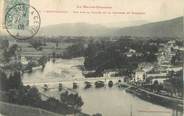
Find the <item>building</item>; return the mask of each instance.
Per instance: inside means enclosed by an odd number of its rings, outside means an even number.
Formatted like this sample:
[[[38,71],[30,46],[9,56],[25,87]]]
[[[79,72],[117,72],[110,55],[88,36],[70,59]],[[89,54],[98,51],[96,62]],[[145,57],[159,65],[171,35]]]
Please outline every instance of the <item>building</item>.
[[[168,73],[149,73],[145,76],[148,78],[166,78],[167,74]]]
[[[178,72],[184,69],[182,68],[184,67],[179,66],[181,67],[170,67],[166,69],[168,72],[171,71]]]
[[[135,79],[134,77],[135,81],[136,82],[144,81],[145,79],[145,75],[146,75],[145,71],[141,69],[137,69],[135,72]]]
[[[30,62],[25,58],[27,57],[21,56],[21,63],[24,65],[26,65]]]
[[[108,70],[104,70],[103,75],[103,77],[116,77],[114,76],[118,75],[119,70],[117,69],[112,70],[114,69],[106,69]]]
[[[128,57],[132,57],[135,53],[136,55],[136,50],[132,49],[128,49],[130,50],[124,54]]]
[[[142,62],[144,63],[140,63],[138,66],[138,68],[143,70],[145,73],[146,71],[146,73],[151,71],[152,69],[153,71],[154,65],[150,63]]]

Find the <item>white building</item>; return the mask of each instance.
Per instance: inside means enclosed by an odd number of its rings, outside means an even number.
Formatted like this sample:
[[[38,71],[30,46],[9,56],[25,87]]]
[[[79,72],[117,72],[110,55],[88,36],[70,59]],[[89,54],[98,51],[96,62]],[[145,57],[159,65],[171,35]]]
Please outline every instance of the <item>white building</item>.
[[[27,65],[29,62],[25,57],[21,56],[21,62],[23,65]]]
[[[133,49],[129,49],[129,51],[125,53],[127,57],[132,57],[136,52],[137,51]]]
[[[144,70],[140,69],[138,69],[137,71],[136,69],[135,75],[135,79],[134,77],[135,81],[135,82],[142,81],[146,80],[145,79],[145,76],[146,74]]]
[[[183,67],[170,67],[165,70],[169,71],[172,71],[177,72],[183,70]]]
[[[144,63],[139,64],[138,67],[140,69],[141,69],[146,73],[150,71],[154,68],[153,64],[144,62]]]
[[[146,78],[155,78],[166,77],[167,75],[167,73],[154,73],[150,74],[148,74],[147,73]]]
[[[103,73],[103,77],[114,77],[117,73],[118,75],[118,70],[112,70],[108,69],[110,70],[105,70]]]

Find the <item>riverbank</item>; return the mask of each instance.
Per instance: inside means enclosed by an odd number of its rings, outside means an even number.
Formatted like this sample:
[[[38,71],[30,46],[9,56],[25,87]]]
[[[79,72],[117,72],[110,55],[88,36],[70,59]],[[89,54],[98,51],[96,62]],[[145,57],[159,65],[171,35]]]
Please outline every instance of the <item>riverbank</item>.
[[[171,108],[176,110],[180,110],[178,111],[183,112],[183,105],[184,101],[180,99],[178,99],[171,97],[161,95],[148,91],[144,89],[133,86],[129,87],[131,88],[126,89],[126,92],[130,93],[138,97],[139,98],[152,103],[164,106],[164,107]]]

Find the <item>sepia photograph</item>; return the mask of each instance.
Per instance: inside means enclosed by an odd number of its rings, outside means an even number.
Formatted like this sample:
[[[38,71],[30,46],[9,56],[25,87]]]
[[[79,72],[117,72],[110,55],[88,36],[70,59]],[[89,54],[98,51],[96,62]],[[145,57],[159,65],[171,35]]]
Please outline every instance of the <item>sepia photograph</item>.
[[[157,1],[149,0],[61,0],[0,0],[0,116],[184,116],[184,78],[183,74],[184,70],[184,19],[183,0],[161,0]]]

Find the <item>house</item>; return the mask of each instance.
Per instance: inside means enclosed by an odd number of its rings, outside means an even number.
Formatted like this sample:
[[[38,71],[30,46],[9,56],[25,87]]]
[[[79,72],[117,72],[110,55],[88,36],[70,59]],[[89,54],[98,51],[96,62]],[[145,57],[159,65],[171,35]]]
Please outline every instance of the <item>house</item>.
[[[153,64],[144,62],[142,64],[141,62],[138,66],[139,69],[141,69],[146,73],[151,71],[152,69],[153,71],[154,66],[153,68]]]
[[[21,63],[24,65],[26,65],[30,62],[25,58],[27,57],[21,56]]]
[[[135,82],[144,81],[145,80],[145,76],[146,74],[144,70],[140,69],[139,69],[135,71],[135,79],[134,77],[135,81]]]
[[[172,47],[176,45],[176,41],[174,40],[170,40],[172,41],[168,41],[167,45],[168,43],[168,46]]]
[[[103,73],[103,77],[113,77],[117,75],[119,71],[117,70],[119,69],[106,69],[108,70],[104,70]]]
[[[134,54],[138,57],[143,56],[143,53],[136,53]]]
[[[166,69],[168,72],[171,71],[177,72],[183,70],[183,67],[170,67]]]
[[[147,78],[150,77],[156,78],[165,77],[167,76],[167,73],[148,73],[146,76]]]
[[[129,49],[129,53],[136,53],[136,50],[132,49]]]
[[[129,49],[129,51],[124,54],[128,57],[132,57],[136,52],[137,51],[133,49]]]

